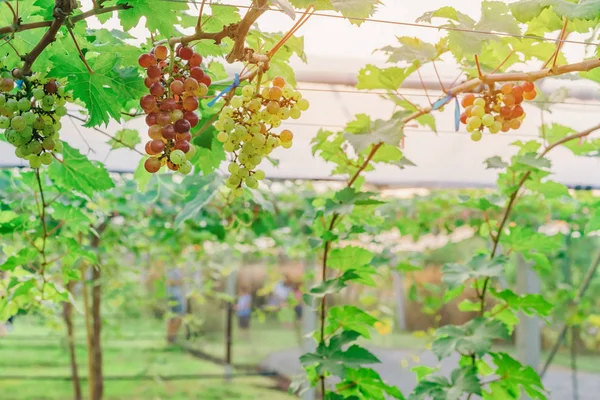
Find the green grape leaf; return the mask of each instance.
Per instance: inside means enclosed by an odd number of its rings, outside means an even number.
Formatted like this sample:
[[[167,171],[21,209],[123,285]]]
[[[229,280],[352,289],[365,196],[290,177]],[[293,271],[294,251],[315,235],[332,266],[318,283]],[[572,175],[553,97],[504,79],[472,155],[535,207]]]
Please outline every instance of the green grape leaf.
[[[508,289],[503,290],[499,292],[494,289],[491,289],[490,293],[495,297],[504,301],[504,304],[499,304],[494,307],[497,308],[507,307],[514,311],[521,311],[526,314],[531,316],[535,315],[540,316],[549,316],[553,308],[553,305],[545,300],[540,294],[531,294],[519,295]]]
[[[383,400],[388,399],[390,395],[394,398],[403,400],[404,397],[399,389],[395,387],[387,385],[381,378],[379,374],[374,370],[369,368],[360,368],[358,369],[349,369],[346,371],[345,380],[337,384],[336,387],[340,394],[343,394],[342,399],[346,400],[350,398],[376,400]]]
[[[527,182],[526,187],[531,190],[535,192],[543,194],[545,198],[550,199],[559,198],[565,196],[569,196],[569,191],[567,187],[563,184],[549,180],[544,181],[546,182],[535,181],[531,181]]]
[[[551,167],[551,163],[548,159],[543,157],[539,157],[536,153],[525,153],[527,154],[514,156],[513,159],[514,164],[523,166],[528,167],[527,169],[539,170],[546,169]]]
[[[222,183],[223,177],[214,175],[202,176],[195,175],[184,178],[183,187],[188,188],[188,194],[186,198],[183,202],[185,205],[181,211],[177,215],[174,222],[175,227],[181,227],[184,222],[190,219],[194,219],[214,197],[218,194],[218,190]]]
[[[218,32],[222,30],[224,26],[227,26],[241,21],[241,17],[238,8],[234,7],[229,7],[218,4],[211,4],[211,15],[203,15],[202,28],[204,32]]]
[[[413,113],[420,110],[417,106],[409,102],[409,101],[394,94],[390,96],[397,105],[401,107],[406,111],[412,114]],[[429,113],[425,113],[425,114],[415,118],[419,125],[429,127],[433,132],[437,133],[436,121],[434,117]]]
[[[137,183],[139,191],[143,193],[147,190],[147,187],[152,178],[152,174],[146,171],[144,164],[147,158],[143,157],[140,161],[134,173],[134,179]]]
[[[503,238],[503,244],[514,251],[519,252],[535,251],[538,252],[547,253],[559,247],[560,247],[561,240],[560,235],[556,235],[550,236],[539,232],[529,227],[516,226],[511,228]]]
[[[341,248],[337,248],[331,251],[328,260],[327,265],[332,268],[343,270],[346,270],[350,268],[366,265],[370,263],[375,256],[371,251],[357,246],[348,246]]]
[[[434,11],[424,13],[421,17],[417,18],[416,22],[421,22],[432,23],[432,18],[442,18],[451,20],[459,23],[468,27],[472,27],[475,25],[475,21],[469,16],[458,11],[454,8],[449,6],[445,6]]]
[[[394,146],[399,146],[401,140],[404,135],[404,123],[401,118],[393,117],[389,120],[382,120],[380,119],[373,121],[366,114],[360,114],[356,116],[356,120],[349,123],[346,127],[346,131],[344,137],[354,148],[357,153],[360,153],[372,145],[384,143]]]
[[[315,297],[320,298],[330,294],[336,293],[347,286],[347,281],[355,280],[359,277],[354,270],[348,270],[338,277],[328,280],[323,281],[311,289],[308,294]]]
[[[125,148],[133,149],[136,145],[141,143],[141,140],[138,131],[133,129],[121,129],[115,133],[113,138],[111,138],[108,142],[112,149]]]
[[[544,387],[539,376],[532,367],[523,365],[506,353],[490,353],[494,363],[497,367],[495,374],[503,378],[501,380],[491,383],[488,389],[485,390],[485,398],[492,400],[503,400],[511,397],[501,397],[505,394],[515,394],[518,398],[521,394],[521,388],[533,400],[546,400],[547,398]]]
[[[43,20],[54,20],[53,11],[56,4],[55,0],[35,0],[33,4],[37,9],[37,11],[34,11],[31,15],[41,16]],[[22,14],[18,16],[22,17]]]
[[[379,149],[374,155],[371,160],[375,163],[379,162],[397,166],[398,168],[403,169],[411,166],[415,166],[415,164],[404,156],[403,152],[397,147],[386,144],[383,144]]]
[[[355,331],[365,338],[370,338],[370,334],[369,329],[379,320],[362,310],[354,306],[336,306],[329,309],[328,316],[329,323],[326,328],[326,335],[331,335],[339,329]]]
[[[504,161],[499,156],[495,156],[485,160],[486,168],[489,169],[503,169],[509,166],[509,164]]]
[[[78,150],[72,147],[67,143],[63,141],[63,158],[62,162],[53,162],[48,169],[48,173],[55,186],[66,191],[77,191],[91,198],[95,192],[107,190],[113,188],[114,184],[104,165],[96,161],[92,162]]]
[[[95,126],[108,123],[111,117],[117,120],[121,120],[121,105],[120,100],[135,97],[144,93],[144,85],[135,68],[119,68],[120,58],[112,54],[103,54],[98,57],[87,60],[94,73],[90,74],[84,64],[80,62],[73,62],[72,56],[60,55],[54,55],[49,58],[55,66],[50,70],[49,75],[54,76],[64,76],[68,78],[66,88],[73,91],[75,97],[83,101],[89,111],[90,116],[86,126]]]
[[[358,192],[353,188],[345,188],[335,193],[334,197],[326,200],[325,207],[325,214],[331,214],[335,212],[339,214],[347,214],[351,213],[355,206],[383,204],[383,202],[373,198],[376,194],[372,192]]]
[[[400,45],[398,47],[392,46],[387,46],[379,49],[388,55],[388,62],[391,63],[407,62],[415,65],[412,66],[408,69],[411,73],[415,71],[417,65],[438,59],[446,50],[444,47],[439,48],[432,44],[425,42],[420,39],[415,37],[402,36],[397,38]]]
[[[451,288],[461,285],[466,281],[470,279],[478,279],[486,277],[496,277],[501,275],[508,260],[505,256],[500,256],[490,260],[488,255],[484,254],[475,255],[467,264],[460,264],[454,263],[446,264],[442,267],[443,281],[448,284]]]
[[[351,23],[359,26],[363,23],[365,18],[372,16],[375,12],[378,5],[383,3],[379,0],[331,0],[331,4],[333,9],[349,19]]]
[[[198,166],[204,175],[208,175],[215,171],[221,164],[226,159],[226,155],[221,142],[220,142],[213,137],[210,149],[203,147],[197,146],[197,153],[191,161],[194,165]]]
[[[436,331],[435,338],[432,344],[432,350],[440,360],[445,358],[455,352],[458,352],[464,355],[473,355],[482,356],[491,350],[492,341],[496,339],[503,339],[508,340],[510,337],[507,327],[501,322],[497,320],[490,320],[482,317],[478,317],[461,326],[449,325],[440,328]]]
[[[17,253],[8,257],[4,263],[0,267],[0,271],[13,271],[17,267],[26,265],[31,263],[36,260],[36,259],[39,254],[36,250],[30,247],[27,247],[22,249]]]
[[[394,67],[384,68],[380,68],[371,64],[369,64],[360,70],[358,77],[356,86],[358,90],[369,89],[381,89],[398,90],[406,78],[417,69],[413,66],[406,68]]]
[[[380,360],[366,349],[356,344],[352,345],[343,351],[343,346],[354,341],[360,336],[358,332],[352,331],[344,331],[331,337],[328,344],[321,342],[314,353],[306,353],[300,357],[300,361],[304,367],[317,364],[316,369],[317,373],[321,375],[326,372],[330,373],[344,379],[347,368],[353,368],[360,367],[365,364],[369,364],[380,363]]]
[[[416,376],[417,382],[419,382],[428,376],[439,370],[439,368],[437,367],[430,367],[423,365],[418,365],[411,368],[411,372],[414,372]]]
[[[600,208],[596,207],[596,208],[593,213],[585,227],[585,234],[588,234],[595,231],[600,230]]]
[[[184,11],[189,9],[188,4],[184,2],[167,2],[152,0],[136,0],[134,6],[129,9],[120,11],[118,15],[124,31],[128,31],[137,26],[144,16],[146,28],[153,32],[157,32],[164,37],[169,37],[176,36],[178,32],[176,28],[180,19],[179,15],[184,13]],[[131,0],[118,0],[116,4],[131,4]]]
[[[577,3],[566,0],[521,0],[510,5],[512,13],[519,22],[526,23],[539,16],[544,9],[551,7],[554,12],[561,18],[567,18],[570,20],[580,19],[587,20],[593,20],[600,17],[600,0],[582,0]]]
[[[465,394],[470,394],[481,395],[482,391],[481,384],[477,375],[477,370],[474,366],[471,365],[458,368],[452,371],[450,380],[444,377],[438,375],[426,377],[418,383],[413,392],[408,398],[408,400],[458,400],[464,397]]]
[[[560,145],[570,150],[574,155],[596,155],[600,146],[600,139],[598,138],[593,139],[588,138],[578,139],[568,141]],[[571,128],[558,124],[553,124],[549,126],[544,126],[540,128],[540,134],[547,139],[551,144],[570,135],[577,133],[576,131]]]
[[[518,23],[510,13],[509,6],[503,2],[497,1],[483,1],[481,5],[481,18],[475,26],[475,29],[483,31],[512,33],[510,34],[521,35],[521,30]]]

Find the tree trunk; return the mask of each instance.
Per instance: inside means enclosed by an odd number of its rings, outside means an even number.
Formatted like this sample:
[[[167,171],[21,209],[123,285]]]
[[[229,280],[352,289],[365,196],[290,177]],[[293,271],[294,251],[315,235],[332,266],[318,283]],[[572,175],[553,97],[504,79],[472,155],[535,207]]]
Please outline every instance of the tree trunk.
[[[103,382],[102,359],[101,334],[102,321],[101,318],[101,288],[102,288],[100,280],[101,276],[101,270],[99,266],[96,266],[92,271],[93,286],[92,290],[92,349],[94,362],[92,372],[94,376],[93,386],[92,390],[93,394],[93,400],[101,400],[103,396]]]
[[[74,330],[72,318],[73,310],[73,305],[69,302],[65,302],[63,305],[63,316],[67,331],[67,338],[70,356],[70,362],[73,386],[74,390],[74,396],[75,400],[82,400],[81,382],[79,378],[75,346]],[[66,287],[69,292],[72,294],[76,281],[69,281]]]

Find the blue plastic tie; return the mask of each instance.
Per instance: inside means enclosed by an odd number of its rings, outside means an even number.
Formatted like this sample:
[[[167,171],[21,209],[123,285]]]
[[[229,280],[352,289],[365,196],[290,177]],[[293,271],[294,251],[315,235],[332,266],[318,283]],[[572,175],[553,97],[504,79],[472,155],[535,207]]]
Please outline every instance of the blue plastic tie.
[[[17,80],[16,83],[17,89],[19,89],[19,91],[22,87],[24,83],[24,81],[22,80]]]
[[[450,95],[436,101],[432,106],[432,110],[437,110],[439,109],[450,101],[454,96]]]
[[[461,117],[460,105],[458,100],[459,99],[455,97],[455,131],[458,132],[460,127],[460,115]]]
[[[238,73],[235,73],[233,83],[227,87],[217,96],[210,102],[208,104],[209,108],[210,107],[214,106],[219,99],[232,90],[236,89],[240,84],[240,77]]]

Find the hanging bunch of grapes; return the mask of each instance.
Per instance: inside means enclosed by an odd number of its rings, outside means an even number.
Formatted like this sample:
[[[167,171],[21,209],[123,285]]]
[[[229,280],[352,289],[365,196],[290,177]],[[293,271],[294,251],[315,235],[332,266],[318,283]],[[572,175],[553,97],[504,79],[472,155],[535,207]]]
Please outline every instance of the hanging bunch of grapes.
[[[261,170],[255,170],[265,157],[269,155],[274,149],[280,146],[286,149],[292,147],[293,133],[286,129],[277,133],[273,130],[279,127],[283,121],[289,118],[296,119],[300,118],[302,112],[309,108],[309,102],[280,76],[272,80],[272,85],[262,89],[260,93],[256,93],[255,87],[250,85],[242,87],[242,96],[234,96],[228,106],[224,107],[214,127],[219,131],[217,138],[223,145],[225,151],[232,154],[233,159],[228,168],[231,175],[225,184],[233,190],[234,195],[241,195],[243,183],[250,188],[257,188],[259,180],[264,179],[265,173]]]
[[[519,129],[526,114],[521,105],[524,100],[533,100],[537,94],[533,82],[525,82],[520,85],[516,85],[512,83],[506,83],[498,90],[493,88],[477,96],[471,93],[466,95],[462,101],[462,105],[465,109],[460,118],[461,123],[465,124],[467,130],[471,135],[472,140],[478,141],[482,138],[482,134],[486,128],[491,134]]]
[[[199,122],[200,117],[198,113],[199,99],[206,96],[211,83],[211,79],[202,68],[202,56],[189,47],[180,45],[172,54],[166,46],[158,45],[150,53],[139,56],[139,63],[146,71],[145,85],[149,88],[150,93],[141,98],[140,105],[146,114],[146,122],[149,128],[148,135],[151,140],[146,143],[145,150],[150,157],[145,161],[145,169],[151,173],[157,173],[164,164],[171,170],[186,174],[190,173],[193,167],[190,161],[195,153],[195,147],[190,144],[191,138],[190,129],[196,126]]]
[[[0,132],[3,132],[7,141],[16,147],[15,153],[17,157],[28,160],[31,168],[39,168],[43,165],[48,165],[52,163],[54,158],[53,153],[62,151],[62,143],[58,137],[61,126],[60,119],[67,114],[66,102],[72,100],[72,93],[66,92],[64,87],[58,81],[36,75],[29,77],[24,77],[19,69],[15,68],[11,73],[4,72],[4,76],[0,76]]]

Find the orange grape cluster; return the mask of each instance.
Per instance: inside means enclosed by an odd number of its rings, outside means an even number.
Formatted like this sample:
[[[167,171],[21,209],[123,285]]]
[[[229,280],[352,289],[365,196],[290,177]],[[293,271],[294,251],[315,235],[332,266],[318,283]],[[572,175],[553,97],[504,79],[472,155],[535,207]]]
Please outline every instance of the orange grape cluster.
[[[243,86],[241,96],[234,96],[230,101],[229,105],[224,107],[214,127],[219,131],[217,138],[223,145],[225,151],[233,155],[233,159],[228,168],[231,175],[225,184],[233,190],[234,196],[242,195],[242,183],[252,189],[258,187],[258,182],[266,177],[262,170],[255,170],[265,157],[269,155],[274,149],[280,146],[286,149],[292,147],[293,133],[289,130],[285,129],[278,133],[272,131],[280,126],[283,120],[300,118],[302,112],[309,108],[309,101],[303,98],[301,93],[285,82],[284,78],[278,77],[272,81],[272,86],[264,87],[258,94],[254,86]]]
[[[148,134],[151,140],[146,143],[145,150],[150,157],[144,163],[146,171],[156,174],[164,164],[171,170],[186,174],[190,173],[193,167],[190,161],[195,153],[195,147],[190,144],[191,138],[190,129],[194,127],[199,123],[200,117],[197,111],[199,104],[199,99],[207,95],[211,80],[202,67],[202,56],[189,47],[180,45],[172,55],[166,46],[158,45],[151,52],[140,56],[138,61],[141,67],[146,69],[145,85],[149,88],[150,93],[141,98],[140,105],[146,114],[146,122],[149,127]]]
[[[460,115],[460,122],[466,125],[467,132],[471,133],[471,140],[476,141],[481,140],[484,129],[487,129],[491,134],[519,129],[526,115],[521,105],[524,100],[533,100],[537,94],[533,82],[525,82],[520,85],[509,83],[504,84],[499,90],[493,89],[483,93],[478,97],[472,93],[466,94],[462,101],[462,105],[465,111]]]

